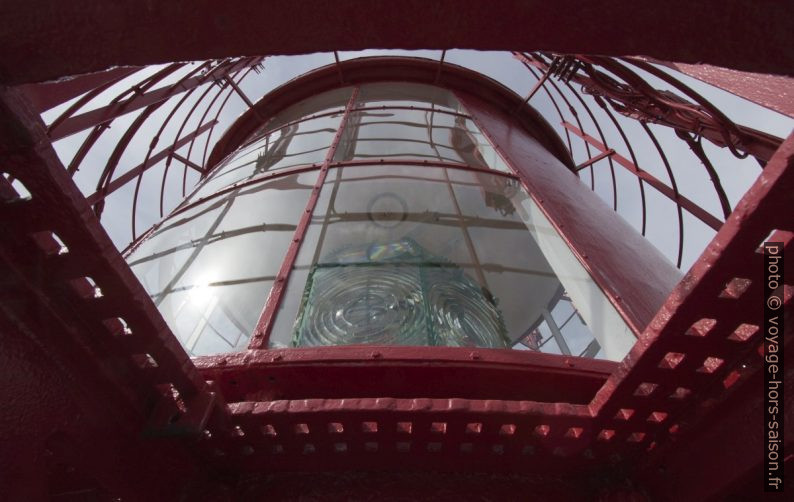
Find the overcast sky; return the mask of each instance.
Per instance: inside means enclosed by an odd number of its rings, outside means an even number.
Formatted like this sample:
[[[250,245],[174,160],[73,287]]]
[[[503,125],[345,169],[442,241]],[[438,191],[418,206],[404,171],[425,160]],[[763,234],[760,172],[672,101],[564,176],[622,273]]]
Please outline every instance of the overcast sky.
[[[650,126],[660,139],[682,194],[721,219],[722,212],[709,177],[700,162],[669,128]],[[681,74],[665,68],[706,97],[737,123],[783,137],[791,133],[794,120]],[[467,67],[493,78],[523,97],[537,81],[509,52],[447,51],[445,62]],[[251,72],[239,86],[253,102],[275,88],[308,71],[335,62],[331,52],[301,56],[280,56],[266,58],[262,73]],[[647,238],[674,263],[677,255],[678,227],[675,205],[646,184],[646,196],[648,207]],[[704,141],[705,148],[719,175],[733,207],[762,170],[753,158],[738,160],[726,150]],[[86,196],[95,191],[98,177],[119,140],[136,116],[136,111],[117,119],[87,155],[74,180]],[[136,183],[131,183],[108,198],[101,221],[120,250],[127,245],[132,235],[130,212]],[[161,218],[160,195],[166,163],[161,162],[143,175],[137,202],[136,234],[140,234]],[[660,156],[647,135],[636,121],[617,116],[627,133],[640,167],[669,185],[669,177]],[[152,138],[178,98],[162,107],[147,120],[122,155],[114,178],[141,163],[149,149]],[[641,226],[640,194],[636,178],[614,162],[618,195],[618,213],[639,230]],[[685,212],[683,269],[687,270],[714,235],[714,231]],[[581,172],[582,181],[590,185],[592,176],[596,191],[608,205],[614,204],[609,162],[604,160]],[[162,214],[168,214],[181,200],[184,166],[174,160],[165,178],[166,196]],[[177,131],[187,113],[205,88],[199,88],[175,114],[153,151],[157,152],[175,140]],[[629,159],[629,152],[609,118],[590,100],[591,109],[602,128],[607,144]],[[121,91],[163,66],[157,66],[139,72],[112,87],[78,113],[104,106]],[[247,106],[237,94],[232,94],[210,139],[210,146]],[[541,91],[530,102],[566,140],[559,116],[547,94]],[[89,132],[85,131],[54,143],[63,164],[68,165]],[[387,54],[439,59],[442,51],[400,51],[368,50],[354,53],[340,53],[340,59]],[[558,82],[558,86],[574,106],[586,132],[598,138],[596,130],[586,112],[571,92]],[[177,151],[200,165],[204,162],[207,134],[188,152],[187,146]],[[583,142],[571,136],[574,162],[579,163],[588,158]],[[204,110],[202,105],[191,117],[182,135],[195,129]],[[58,117],[71,103],[66,103],[42,115],[47,123]],[[168,86],[196,66],[192,63],[161,84]],[[655,88],[666,89],[670,87],[650,75],[642,74]],[[188,168],[188,192],[199,176]],[[207,117],[213,117],[226,95],[225,90]],[[559,100],[559,95],[552,89],[552,95]],[[573,120],[566,109],[566,120]],[[600,153],[591,148],[591,155]]]

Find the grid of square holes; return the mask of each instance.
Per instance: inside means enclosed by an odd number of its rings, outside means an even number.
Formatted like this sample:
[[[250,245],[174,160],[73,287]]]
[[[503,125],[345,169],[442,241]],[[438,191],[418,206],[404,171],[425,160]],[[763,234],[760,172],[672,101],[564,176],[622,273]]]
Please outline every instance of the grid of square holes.
[[[621,445],[624,449],[653,450],[660,439],[682,433],[677,419],[681,413],[697,408],[701,396],[708,389],[728,390],[743,378],[743,362],[758,355],[762,309],[763,293],[761,282],[745,278],[754,270],[763,270],[763,255],[755,252],[759,245],[756,241],[736,239],[720,258],[730,263],[732,267],[705,266],[699,279],[688,293],[697,303],[698,309],[675,309],[659,330],[653,334],[657,337],[636,360],[631,370],[616,386],[600,410],[595,422],[596,436],[595,445]],[[772,236],[790,245],[792,232],[779,232]],[[742,255],[744,260],[736,260],[732,255]],[[723,269],[732,275],[723,275]],[[723,384],[714,387],[716,381]]]
[[[9,259],[17,259],[17,270],[28,279],[28,284],[36,284],[36,292],[47,298],[49,308],[54,309],[62,322],[73,323],[74,331],[103,343],[92,345],[97,351],[91,355],[98,360],[126,361],[130,367],[125,385],[136,389],[137,407],[142,410],[150,409],[153,399],[161,399],[151,427],[168,427],[187,415],[187,407],[193,402],[206,401],[205,382],[190,364],[188,357],[175,342],[166,325],[141,285],[129,270],[120,266],[115,248],[100,227],[98,221],[85,219],[85,201],[74,186],[70,191],[68,175],[62,169],[31,157],[21,170],[0,173],[5,178],[11,174],[15,179],[16,195],[4,192],[0,196],[0,221],[41,221],[34,231],[28,231],[24,225],[6,225],[3,245]],[[40,278],[42,265],[56,280],[42,282]],[[58,218],[53,219],[48,208],[58,208]]]
[[[485,454],[497,456],[550,456],[565,457],[575,455],[587,461],[595,458],[593,451],[586,448],[587,425],[583,419],[570,424],[570,418],[551,425],[536,422],[523,424],[494,421],[492,417],[481,418],[456,416],[448,420],[355,420],[343,419],[327,422],[314,422],[310,420],[295,422],[284,421],[284,416],[265,416],[254,413],[241,413],[235,416],[241,424],[234,428],[230,444],[226,441],[218,441],[214,450],[215,455],[237,454],[244,457],[258,451],[268,455],[296,454],[301,455],[332,455],[372,453],[427,455],[442,454]]]

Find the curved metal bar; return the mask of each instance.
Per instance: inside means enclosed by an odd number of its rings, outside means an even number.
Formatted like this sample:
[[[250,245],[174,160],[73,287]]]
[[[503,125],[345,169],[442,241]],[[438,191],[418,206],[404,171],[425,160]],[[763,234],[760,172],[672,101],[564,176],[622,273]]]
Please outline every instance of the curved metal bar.
[[[567,87],[574,95],[582,105],[591,119],[601,139],[602,143],[609,149],[609,146],[600,125],[589,107],[579,93],[571,86],[570,82],[564,82]],[[613,210],[617,211],[617,190],[614,165],[612,159],[609,155],[607,158],[610,168],[612,182],[613,202]],[[594,170],[594,165],[591,164],[590,169]]]
[[[735,123],[720,110],[704,97],[682,82],[659,70],[652,65],[644,61],[630,57],[620,59],[622,59],[664,81],[679,90],[705,108],[719,119],[721,123],[739,138],[743,138],[744,134]],[[729,147],[734,155],[739,156],[729,143]],[[748,156],[745,152],[741,158]]]
[[[678,252],[676,267],[680,269],[682,261],[684,237],[683,214],[682,205],[677,201],[680,196],[675,178],[667,158],[658,140],[647,124],[639,122],[653,143],[662,160],[670,179],[672,189],[675,195],[679,229]]]
[[[214,87],[211,85],[206,87],[206,88],[193,105],[186,116],[183,120],[176,134],[176,137],[181,137],[182,133],[190,118],[195,111],[204,100],[204,99]],[[185,187],[186,179],[183,179],[182,194],[184,197],[185,193]],[[199,125],[197,129],[201,126]],[[186,157],[189,158],[189,155]]]
[[[561,121],[566,121],[556,101],[546,86],[544,81],[541,85],[541,87],[546,94],[553,106],[556,110]],[[521,58],[526,56],[520,53],[513,52],[514,56],[519,56],[519,60],[525,67],[537,80],[539,82],[544,78],[538,75],[537,75],[535,71]],[[572,145],[569,131],[563,128],[566,136],[566,140],[568,144],[568,150],[570,155],[573,155]]]
[[[103,84],[87,92],[71,105],[60,115],[52,122],[49,124],[47,129],[48,135],[63,122],[74,114],[78,110],[98,96],[98,95],[119,82],[135,73],[134,71],[131,75],[122,75]],[[136,72],[141,70],[139,68]]]
[[[129,126],[109,157],[105,167],[101,174],[97,184],[96,190],[101,193],[110,181],[118,165],[118,162],[132,139],[143,124],[152,114],[162,106],[166,104],[166,99],[147,106],[134,120],[133,123]],[[181,79],[168,89],[165,96],[169,96],[178,90],[181,84],[191,78],[194,74],[199,72],[203,66],[200,66],[184,75]],[[104,198],[94,206],[95,213],[100,218],[104,207]],[[145,157],[144,164],[148,162],[151,153],[156,143],[156,135]],[[139,174],[139,180],[143,175],[143,171]],[[134,208],[132,213],[134,219],[135,213]]]
[[[243,81],[252,70],[254,68],[249,68],[245,71],[244,71],[237,82],[234,81],[234,76],[227,76],[228,81],[236,92],[240,88],[236,86]],[[207,155],[211,137],[215,126],[213,125],[209,132],[204,148],[201,165],[206,165]],[[214,123],[217,125],[220,114],[226,105],[232,94],[231,91],[222,102],[218,109],[214,118]],[[257,118],[261,120],[261,116],[257,114]],[[252,106],[249,101],[247,103],[251,108]],[[184,172],[187,172],[186,167]]]
[[[140,186],[142,182],[142,175],[136,180],[136,184],[133,197],[132,215],[131,222],[132,234],[132,238],[135,239],[136,235],[136,219],[138,198],[140,190]],[[203,116],[202,119],[198,125],[197,130],[201,128],[203,124]],[[192,146],[196,138],[195,134],[191,140],[190,145]],[[209,106],[212,106],[212,102],[211,102]],[[189,159],[189,151],[187,157]],[[180,130],[181,133],[181,127]]]
[[[183,66],[183,63],[174,63],[156,73],[144,80],[144,82],[124,91],[113,99],[111,103],[118,103],[119,108],[118,112],[123,114],[123,110],[136,98],[134,96],[125,102],[119,102],[131,91],[138,93],[145,91]],[[105,122],[94,127],[92,131],[83,143],[73,158],[68,167],[68,171],[72,176],[78,170],[80,165],[89,151],[100,137],[105,130],[110,127],[110,122]]]
[[[620,135],[629,152],[629,154],[634,165],[638,165],[637,159],[635,155],[634,150],[629,142],[624,130],[619,123],[609,108],[603,100],[596,99],[597,102],[608,116]],[[642,216],[641,235],[645,236],[646,232],[647,209],[645,193],[643,181],[641,177],[637,176],[640,193],[641,201]]]
[[[588,58],[598,62],[631,84],[638,86],[660,103],[689,115],[699,114],[703,117],[698,123],[706,137],[716,143],[726,146],[736,158],[742,159],[752,154],[761,161],[767,161],[782,139],[736,124],[711,103],[698,93],[666,73],[644,61],[630,58],[624,60],[671,85],[696,102],[696,106],[706,110],[701,112],[688,103],[669,99],[660,94],[635,73],[615,59],[598,57]],[[738,145],[743,146],[745,151],[739,151]]]
[[[721,205],[725,219],[727,219],[732,211],[731,206],[723,187],[719,176],[705,152],[702,145],[702,137],[693,138],[690,134],[682,131],[676,131],[677,135],[685,141],[693,152],[700,160],[707,172],[714,186],[716,193]]]
[[[183,95],[178,102],[172,109],[163,122],[160,128],[153,138],[146,156],[147,160],[159,140],[160,135],[164,132],[165,128],[179,109],[184,103],[195,91],[199,87],[196,87],[183,94]],[[171,164],[172,156],[169,156],[166,160],[161,187],[159,202],[159,214],[162,219],[163,216],[163,207],[165,187],[168,172]],[[208,61],[201,66],[203,67],[209,64]],[[180,138],[176,135],[175,141]]]
[[[571,114],[574,118],[580,130],[584,130],[580,119],[576,110],[568,99],[552,79],[547,79],[547,80],[563,100],[568,107]],[[588,158],[592,158],[592,154],[589,143],[586,140],[582,139],[586,152]],[[591,190],[595,190],[594,175],[593,169],[589,169],[591,180],[590,179]],[[535,53],[531,58],[538,58],[539,56]],[[571,151],[571,155],[573,158],[573,151]],[[544,60],[542,64],[547,64]]]
[[[380,159],[376,161],[369,159],[365,160],[353,160],[333,162],[329,162],[329,168],[355,167],[393,165],[408,166],[418,166],[434,168],[444,168],[477,172],[513,179],[518,179],[515,174],[506,172],[474,167],[465,164],[442,161],[407,159]],[[166,220],[212,199],[219,197],[234,190],[267,181],[276,178],[304,172],[321,169],[321,165],[315,164],[303,165],[267,172],[258,177],[245,180],[229,185],[201,198],[183,205],[173,211]],[[195,190],[201,189],[200,184]]]
[[[212,98],[200,118],[197,127],[201,127],[210,111],[218,98],[220,98],[227,85],[219,84],[219,88],[217,93]],[[192,141],[189,146],[186,157],[190,158],[196,141]],[[187,170],[185,169],[183,173],[183,192],[184,194],[187,178]],[[232,87],[228,85],[227,97],[231,95],[232,92],[234,92]]]

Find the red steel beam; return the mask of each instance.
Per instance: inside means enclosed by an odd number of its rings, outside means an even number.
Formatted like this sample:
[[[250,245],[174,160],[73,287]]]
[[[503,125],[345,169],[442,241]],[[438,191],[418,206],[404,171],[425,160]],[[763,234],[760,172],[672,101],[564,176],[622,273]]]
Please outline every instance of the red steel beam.
[[[593,401],[591,408],[599,418],[597,427],[623,432],[624,436],[645,428],[646,435],[641,439],[650,450],[645,454],[640,473],[661,500],[723,500],[732,482],[742,480],[763,457],[763,406],[758,404],[765,394],[757,373],[765,370],[761,356],[764,336],[764,306],[767,300],[762,272],[766,269],[764,256],[760,249],[764,242],[782,242],[781,254],[789,261],[794,252],[794,221],[791,217],[791,195],[794,191],[794,134],[789,136],[706,249],[674,291],[637,344]],[[794,272],[787,262],[778,292],[781,301],[779,311],[786,321],[780,338],[790,355],[792,328],[788,321],[794,312]],[[787,357],[784,387],[791,389],[794,376]],[[752,492],[762,493],[760,479]],[[793,417],[786,412],[787,426]],[[792,444],[790,431],[785,442]]]
[[[175,152],[170,156],[178,160],[189,167],[195,170],[201,174],[205,174],[203,168],[190,160],[186,158]]]
[[[614,0],[605,5],[584,7],[576,0],[529,4],[523,0],[470,0],[463,10],[458,0],[438,0],[430,10],[424,0],[395,0],[370,2],[364,7],[356,0],[329,3],[324,0],[305,0],[297,9],[293,2],[271,2],[265,10],[257,0],[235,0],[224,4],[220,15],[216,0],[175,0],[162,5],[144,7],[139,1],[111,2],[84,0],[48,5],[46,11],[24,0],[6,0],[0,7],[0,17],[6,21],[0,42],[0,80],[7,85],[42,81],[62,76],[93,72],[120,65],[144,65],[173,61],[192,61],[239,55],[303,54],[333,50],[361,50],[374,47],[410,49],[547,50],[563,53],[585,53],[611,55],[640,54],[671,61],[711,64],[752,71],[794,75],[794,34],[790,28],[790,5],[786,2],[749,3],[739,0],[673,0],[653,6],[628,0]]]
[[[216,124],[214,120],[205,124],[196,130],[178,140],[172,145],[161,150],[152,156],[145,162],[131,169],[115,179],[111,181],[100,190],[92,194],[86,198],[89,205],[93,205],[102,200],[142,173],[170,155],[177,150],[205,132],[209,130]]]
[[[580,171],[585,168],[602,160],[607,157],[610,157],[616,153],[614,149],[610,148],[601,153],[576,166],[575,170]]]
[[[794,79],[786,76],[746,72],[704,64],[691,64],[662,61],[649,59],[653,63],[662,65],[709,84],[765,107],[794,118]]]
[[[4,375],[0,382],[3,416],[0,426],[3,447],[0,453],[0,481],[4,495],[14,500],[47,500],[47,462],[65,463],[86,474],[113,496],[131,499],[170,500],[182,498],[185,488],[199,477],[210,475],[187,444],[146,439],[144,432],[198,434],[208,422],[225,416],[216,395],[201,378],[133,273],[122,259],[49,144],[38,114],[17,89],[2,89],[0,97],[0,169],[20,180],[31,194],[31,199],[13,199],[6,193],[0,207],[0,215],[5,237],[0,244],[0,276],[4,278],[0,293],[0,326],[4,349],[0,354]],[[174,399],[174,388],[187,406],[182,414]],[[141,364],[148,354],[156,363],[156,367]],[[63,249],[54,236],[59,237],[69,250]],[[102,290],[101,297],[87,278]]]
[[[333,399],[351,397],[359,398],[388,396],[398,398],[422,397],[436,399],[452,396],[470,399],[531,400],[545,402],[564,402],[587,404],[619,364],[615,362],[516,350],[493,350],[473,348],[434,347],[431,351],[424,347],[371,346],[257,350],[195,358],[194,362],[204,377],[217,383],[227,402],[276,400],[285,397],[292,399]],[[423,386],[431,380],[434,386]]]
[[[73,78],[35,84],[27,84],[20,87],[41,113],[68,101],[84,93],[92,90],[108,82],[126,77],[139,70],[141,67],[121,67],[105,71],[82,75]]]
[[[723,223],[716,217],[706,211],[689,199],[681,195],[676,195],[672,189],[649,173],[639,168],[628,159],[619,154],[615,153],[612,156],[616,162],[644,181],[655,188],[666,197],[682,207],[690,213],[715,230],[719,230]],[[562,125],[567,129],[585,140],[603,153],[609,152],[605,145],[568,122],[563,122]]]

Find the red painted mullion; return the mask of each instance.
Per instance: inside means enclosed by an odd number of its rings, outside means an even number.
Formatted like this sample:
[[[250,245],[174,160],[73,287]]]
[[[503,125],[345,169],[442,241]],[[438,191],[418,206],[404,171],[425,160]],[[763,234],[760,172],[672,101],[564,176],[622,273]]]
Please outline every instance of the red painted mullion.
[[[355,87],[347,104],[337,132],[324,160],[312,193],[307,203],[306,208],[296,229],[291,243],[259,319],[255,327],[248,349],[259,349],[267,347],[276,316],[288,283],[289,277],[308,228],[315,207],[332,160],[337,148],[348,118],[357,98],[359,87]]]

